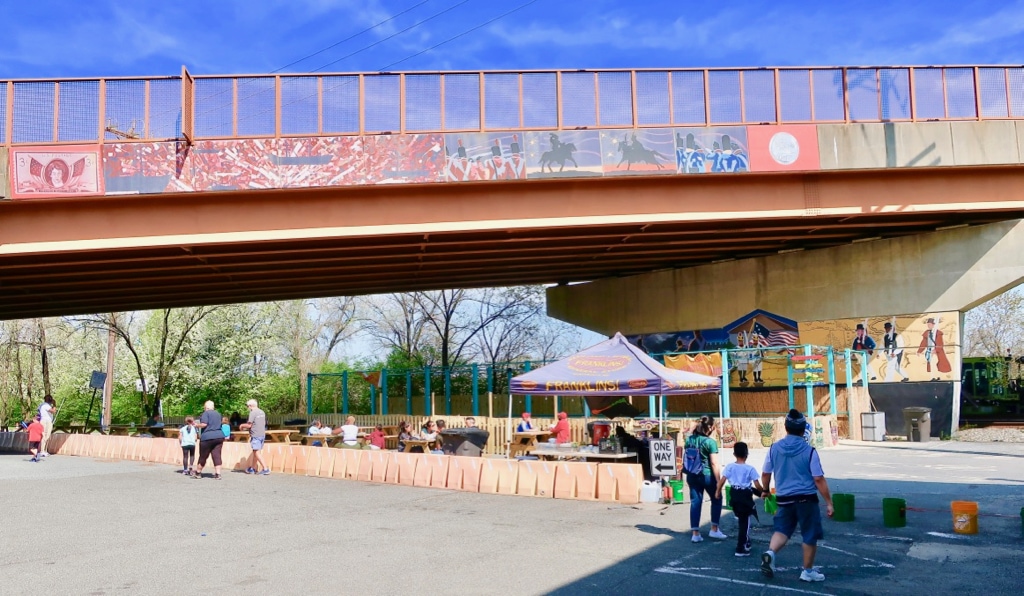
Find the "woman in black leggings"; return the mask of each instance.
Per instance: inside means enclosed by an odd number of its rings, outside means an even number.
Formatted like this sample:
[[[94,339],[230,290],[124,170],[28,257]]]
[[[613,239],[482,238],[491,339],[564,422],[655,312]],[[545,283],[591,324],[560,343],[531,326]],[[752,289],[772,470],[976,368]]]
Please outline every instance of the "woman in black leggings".
[[[196,424],[201,430],[198,461],[192,473],[193,478],[200,478],[208,457],[212,456],[215,472],[214,479],[221,479],[221,467],[222,463],[221,452],[223,443],[225,439],[221,426],[222,415],[214,409],[213,401],[206,401],[204,405],[204,411]]]

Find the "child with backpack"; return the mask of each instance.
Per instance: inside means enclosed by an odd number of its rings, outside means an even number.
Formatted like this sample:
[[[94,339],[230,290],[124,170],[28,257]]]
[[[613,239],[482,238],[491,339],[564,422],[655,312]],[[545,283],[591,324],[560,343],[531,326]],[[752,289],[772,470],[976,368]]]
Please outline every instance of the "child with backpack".
[[[757,469],[745,462],[750,452],[747,444],[743,442],[737,442],[734,446],[734,456],[737,462],[729,464],[725,467],[719,480],[716,491],[716,497],[721,499],[721,494],[727,480],[731,487],[729,504],[733,511],[738,523],[739,531],[735,557],[749,557],[752,546],[749,533],[752,516],[756,517],[756,509],[754,505],[754,496],[762,495],[762,488],[760,484],[760,474]]]
[[[185,425],[179,429],[179,438],[182,451],[183,466],[182,473],[187,475],[195,461],[195,454],[198,435],[194,422],[194,418],[190,416],[185,418]]]
[[[721,540],[728,538],[719,528],[722,506],[722,498],[715,496],[715,489],[721,476],[721,470],[718,458],[718,445],[709,435],[714,431],[714,419],[710,416],[703,416],[686,441],[683,458],[687,484],[689,488],[691,503],[690,507],[691,541],[695,544],[703,541],[700,531],[700,520],[705,492],[711,499],[711,530],[708,537]]]

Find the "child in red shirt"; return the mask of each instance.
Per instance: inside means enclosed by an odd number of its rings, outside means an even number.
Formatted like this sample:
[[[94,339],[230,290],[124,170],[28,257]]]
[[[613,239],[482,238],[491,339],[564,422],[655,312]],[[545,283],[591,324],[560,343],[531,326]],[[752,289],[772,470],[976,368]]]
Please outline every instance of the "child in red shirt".
[[[33,457],[29,461],[36,462],[40,461],[38,456],[40,451],[44,428],[40,421],[38,414],[27,427],[29,446],[29,450]]]
[[[372,449],[385,449],[385,439],[386,435],[384,434],[382,425],[378,424],[370,434],[369,437],[369,442]]]

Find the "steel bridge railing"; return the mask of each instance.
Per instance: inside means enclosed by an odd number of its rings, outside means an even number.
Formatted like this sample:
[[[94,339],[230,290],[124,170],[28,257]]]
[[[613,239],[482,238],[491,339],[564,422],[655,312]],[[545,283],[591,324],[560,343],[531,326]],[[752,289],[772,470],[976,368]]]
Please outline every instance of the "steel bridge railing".
[[[771,124],[1024,119],[1024,66],[889,66],[885,67],[798,67],[697,69],[571,70],[496,72],[410,72],[193,76],[183,67],[181,75],[162,77],[0,81],[0,143],[7,145],[218,139],[332,135],[470,132]]]

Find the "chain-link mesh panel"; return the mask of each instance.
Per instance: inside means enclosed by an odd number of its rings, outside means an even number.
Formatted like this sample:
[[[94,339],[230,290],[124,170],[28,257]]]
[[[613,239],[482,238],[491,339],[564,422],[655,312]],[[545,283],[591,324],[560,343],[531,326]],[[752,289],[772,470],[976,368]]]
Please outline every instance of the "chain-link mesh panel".
[[[368,132],[386,132],[399,133],[401,126],[401,83],[399,75],[367,75],[364,79],[364,129]]]
[[[99,111],[99,81],[69,81],[60,84],[58,120],[58,141],[96,141],[98,137]],[[143,135],[144,119],[139,117],[135,123],[133,133],[140,137]]]
[[[173,79],[166,80],[155,80],[150,83],[150,102],[149,133],[151,138],[158,139],[181,138],[182,128],[181,80]]]
[[[671,73],[670,77],[672,92],[672,104],[673,122],[677,125],[695,124],[700,125],[706,124],[704,73],[700,71],[678,71]]]
[[[813,115],[816,121],[826,120],[839,121],[845,120],[842,71],[838,69],[817,69],[812,71],[814,107]]]
[[[8,140],[6,136],[7,134],[7,100],[8,84],[5,82],[0,82],[0,143],[6,143]]]
[[[563,73],[561,77],[561,121],[563,128],[571,128],[579,126],[595,126],[597,115],[596,90],[593,72],[582,72],[580,73]]]
[[[238,78],[237,127],[239,136],[271,136],[275,135],[276,103],[276,96],[275,79],[271,77],[260,77],[256,78]]]
[[[776,109],[774,71],[770,70],[761,70],[759,71],[745,71],[741,73],[743,85],[744,115],[744,122],[761,123],[776,123]]]
[[[1010,117],[1024,117],[1024,68],[1007,68],[1007,77],[1009,81],[1009,91],[1010,113]]]
[[[661,125],[667,126],[671,125],[669,83],[669,72],[636,72],[637,111],[637,121],[640,126]],[[603,104],[604,96],[602,91],[601,99]]]
[[[600,126],[633,126],[633,102],[631,77],[629,72],[600,72],[598,76],[597,94],[595,98],[598,104]],[[563,88],[566,79],[563,74]],[[580,102],[584,99],[581,93]],[[562,122],[565,123],[565,115]]]
[[[915,69],[913,82],[915,101],[915,118],[920,119],[940,119],[945,117],[945,109],[942,76],[942,70],[935,68],[927,68],[923,69]]]
[[[323,78],[323,133],[352,133],[359,132],[359,85],[357,76],[332,76]]]
[[[480,83],[479,76],[475,74],[444,75],[444,98],[445,130],[477,130],[481,127],[480,114]]]
[[[851,121],[879,121],[879,100],[877,74],[877,69],[847,69],[847,76],[848,100],[849,117]]]
[[[314,134],[318,132],[318,92],[317,77],[281,77],[281,135],[295,135]]]
[[[781,70],[779,76],[781,118],[785,122],[804,122],[812,120],[811,103],[810,70]]]
[[[14,83],[13,142],[18,143],[43,142],[52,142],[54,138],[53,122],[54,116],[54,82],[24,82],[26,83]]]
[[[742,122],[742,117],[740,95],[740,73],[736,71],[709,71],[709,96],[711,123],[737,123]]]
[[[1006,69],[1002,68],[980,68],[979,72],[982,116],[990,118],[1004,118],[1009,116],[1009,107],[1007,102]]]
[[[196,79],[194,87],[194,108],[195,112],[194,133],[197,137],[229,137],[233,135],[232,127],[233,79]],[[243,94],[252,90],[245,89],[240,82],[238,92],[240,102]]]
[[[907,120],[911,118],[910,102],[909,69],[880,69],[879,78],[881,89],[881,117],[883,121],[894,120]]]
[[[126,137],[117,134],[113,131],[124,133],[137,133],[141,138],[145,122],[145,82],[141,80],[114,80],[105,82],[105,113],[103,119],[103,123],[105,130],[104,139],[109,140],[122,139]],[[63,96],[64,90],[62,85],[61,94],[61,103],[63,107]]]
[[[492,130],[520,128],[519,91],[519,78],[518,74],[495,73],[485,75],[484,82],[485,104],[485,127]]]
[[[974,73],[972,68],[946,68],[945,72],[946,80],[946,100],[948,107],[948,118],[973,118],[977,116],[977,112]]]
[[[525,128],[553,128],[557,126],[557,82],[555,73],[528,73],[522,75],[523,95],[523,123]]]
[[[405,75],[405,125],[407,131],[437,131],[441,129],[441,79],[439,75]]]

